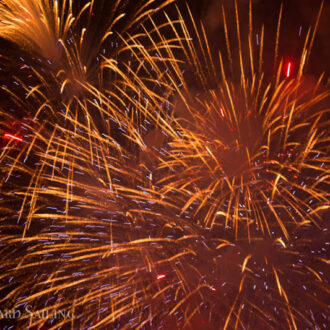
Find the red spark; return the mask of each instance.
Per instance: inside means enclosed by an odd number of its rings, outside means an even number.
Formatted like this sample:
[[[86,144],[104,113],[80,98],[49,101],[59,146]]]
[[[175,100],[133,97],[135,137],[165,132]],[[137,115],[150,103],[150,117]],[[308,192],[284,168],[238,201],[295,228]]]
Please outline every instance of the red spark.
[[[166,277],[165,274],[161,274],[157,276],[157,280],[158,280],[162,279]]]
[[[289,62],[287,66],[287,70],[286,77],[289,77],[291,73],[291,62]]]
[[[9,133],[5,133],[3,137],[6,138],[15,140],[21,142],[23,141],[23,139],[17,136],[13,135]]]

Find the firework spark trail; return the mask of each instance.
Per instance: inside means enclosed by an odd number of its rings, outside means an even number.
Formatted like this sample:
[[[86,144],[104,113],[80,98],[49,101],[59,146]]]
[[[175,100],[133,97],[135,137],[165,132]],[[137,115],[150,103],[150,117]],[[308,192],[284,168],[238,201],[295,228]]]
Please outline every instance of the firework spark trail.
[[[149,51],[142,48],[140,40],[134,39],[128,47],[141,65],[131,80],[123,79],[135,93],[135,97],[121,89],[122,108],[115,102],[107,101],[109,95],[91,84],[81,83],[97,101],[96,107],[103,116],[94,116],[89,105],[93,100],[66,104],[65,111],[59,113],[60,123],[45,120],[22,123],[23,143],[10,140],[1,153],[1,212],[4,216],[1,223],[1,257],[5,261],[1,277],[2,301],[9,308],[22,308],[27,304],[39,313],[60,309],[73,311],[74,319],[21,319],[20,327],[43,326],[82,328],[198,328],[205,325],[209,328],[276,328],[325,327],[329,320],[326,303],[329,286],[327,275],[327,232],[316,229],[323,226],[321,212],[327,209],[328,160],[327,107],[321,103],[330,95],[317,85],[307,89],[301,68],[299,77],[283,81],[279,78],[266,86],[262,77],[244,75],[240,84],[230,82],[221,57],[218,65],[208,50],[200,55],[198,48],[208,49],[205,33],[194,39],[179,16],[180,29],[170,22],[174,43],[180,46],[184,58],[176,55],[181,52],[155,28],[158,42],[145,30],[152,45]],[[182,70],[188,67],[194,68],[200,88],[200,96],[193,94]],[[113,131],[107,121],[118,121],[125,137],[137,146],[132,147],[113,137]],[[88,121],[82,121],[71,114],[76,106],[88,116]],[[50,111],[56,113],[59,109],[50,103]],[[48,97],[38,95],[42,104]],[[135,111],[143,115],[136,120]],[[144,80],[139,77],[144,74],[150,78]],[[317,235],[318,241],[308,239]]]
[[[8,39],[21,46],[34,54],[38,54],[45,58],[58,64],[61,56],[58,44],[58,40],[65,40],[68,36],[74,20],[72,13],[72,3],[68,1],[63,2],[62,10],[59,10],[57,2],[28,0],[24,1],[2,1],[0,10],[1,20],[1,24],[0,35],[6,39]],[[85,7],[82,11],[86,9]]]

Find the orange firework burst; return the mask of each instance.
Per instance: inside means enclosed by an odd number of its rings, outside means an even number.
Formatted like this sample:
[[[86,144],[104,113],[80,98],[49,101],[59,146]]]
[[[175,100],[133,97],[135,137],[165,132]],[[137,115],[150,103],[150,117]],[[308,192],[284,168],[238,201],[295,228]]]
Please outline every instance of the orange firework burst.
[[[13,80],[14,88],[6,84],[2,87],[14,101],[16,110],[25,113],[27,107],[32,117],[39,118],[54,116],[56,121],[59,107],[68,114],[69,108],[71,117],[81,120],[86,120],[87,113],[80,114],[81,109],[88,109],[92,113],[98,112],[97,105],[95,106],[92,95],[105,93],[107,101],[111,95],[114,102],[122,105],[121,97],[122,91],[127,94],[132,87],[128,70],[134,70],[139,64],[134,65],[130,52],[130,44],[134,44],[135,37],[141,40],[140,25],[157,11],[173,1],[162,1],[156,9],[153,5],[153,1],[142,0],[137,2],[134,12],[130,11],[126,2],[118,0],[109,4],[99,1],[88,1],[80,5],[72,0],[55,1],[51,0],[34,0],[18,1],[1,1],[0,6],[0,37],[16,45],[15,49],[6,51],[2,60],[4,66],[14,66]],[[100,19],[101,15],[106,15],[107,19]],[[52,112],[54,106],[58,111]],[[15,85],[20,86],[19,92]],[[101,118],[103,113],[98,113]],[[16,70],[18,65],[20,71]]]
[[[231,73],[226,72],[222,53],[219,49],[218,61],[214,60],[202,25],[200,33],[194,21],[190,24],[195,27],[194,34],[190,34],[184,22],[181,27],[187,41],[182,42],[184,61],[167,61],[167,73],[156,80],[164,86],[172,86],[173,111],[170,116],[150,114],[150,121],[156,122],[152,136],[167,136],[160,145],[146,134],[145,141],[148,146],[143,157],[152,157],[155,148],[160,151],[155,155],[160,163],[158,167],[158,185],[162,186],[161,191],[170,201],[174,200],[182,215],[186,214],[196,223],[212,230],[218,227],[233,227],[237,238],[241,227],[243,234],[260,230],[267,235],[283,235],[288,240],[290,228],[311,223],[318,226],[328,202],[328,111],[329,91],[321,86],[322,75],[318,82],[312,83],[302,75],[312,42],[308,33],[303,50],[297,75],[289,79],[282,79],[282,60],[278,65],[271,80],[267,81],[262,72],[263,32],[261,36],[258,62],[256,65],[251,44],[252,24],[252,15],[250,6],[250,25],[247,40],[241,36],[236,5],[236,16],[238,47],[239,78],[235,79],[236,68],[232,68],[234,53],[230,47],[225,14],[223,10],[225,38],[227,42],[228,66]],[[243,43],[247,45],[247,59],[243,55]],[[185,79],[184,70],[192,73]],[[278,45],[279,33],[274,44]],[[169,58],[172,54],[165,54],[164,58]],[[150,68],[155,64],[150,60]],[[254,67],[260,67],[257,73]]]
[[[223,11],[226,48],[215,56],[202,26],[198,27],[189,11],[190,22],[185,22],[181,14],[174,21],[165,14],[166,21],[159,26],[152,20],[141,27],[143,33],[120,38],[123,43],[123,54],[127,51],[136,64],[134,68],[128,62],[119,67],[113,57],[104,57],[101,72],[106,66],[117,74],[114,89],[85,78],[75,77],[84,93],[69,89],[75,96],[51,101],[47,90],[51,85],[42,77],[31,93],[39,105],[36,117],[46,105],[52,115],[19,122],[19,129],[9,131],[14,117],[2,111],[1,116],[6,118],[6,140],[0,155],[0,209],[1,213],[0,238],[2,263],[1,302],[10,313],[22,316],[5,320],[21,328],[31,327],[117,329],[234,329],[326,327],[329,320],[327,301],[329,286],[327,275],[327,232],[323,221],[329,205],[329,135],[328,91],[322,85],[322,77],[312,84],[302,73],[316,33],[307,34],[297,74],[283,77],[283,66],[278,54],[279,32],[275,41],[275,71],[271,78],[263,74],[263,28],[257,51],[252,45],[252,6],[247,39],[240,32],[236,1],[237,50],[237,66]],[[57,79],[62,73],[57,67],[53,84],[63,92],[70,86],[69,78]],[[69,66],[75,72],[85,60],[80,50]],[[46,6],[44,2],[26,1],[32,12]],[[147,15],[150,2],[145,2],[134,22]],[[47,12],[67,14],[73,10],[71,5]],[[73,49],[78,49],[78,41],[90,31],[85,31],[75,40]],[[1,2],[2,10],[19,10]],[[93,2],[82,9],[82,16],[93,6]],[[69,53],[58,53],[67,61]],[[38,45],[39,56],[46,56]]]

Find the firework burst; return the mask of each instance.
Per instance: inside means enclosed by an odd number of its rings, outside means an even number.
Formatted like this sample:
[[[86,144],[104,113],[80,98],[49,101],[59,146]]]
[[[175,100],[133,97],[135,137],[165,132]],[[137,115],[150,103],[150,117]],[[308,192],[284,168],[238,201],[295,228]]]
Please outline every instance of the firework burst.
[[[162,186],[161,192],[170,200],[175,199],[182,215],[187,213],[194,222],[211,229],[218,226],[233,227],[237,237],[239,230],[239,224],[243,224],[242,233],[258,230],[267,235],[282,235],[289,239],[289,228],[311,223],[317,226],[321,219],[319,212],[327,209],[328,193],[328,111],[329,91],[321,86],[322,77],[314,84],[303,76],[303,69],[310,50],[307,46],[312,44],[307,34],[297,75],[288,79],[283,74],[283,61],[279,61],[271,80],[266,80],[261,70],[263,61],[262,54],[263,36],[261,40],[259,57],[256,65],[251,44],[252,22],[250,6],[250,32],[246,41],[248,58],[246,63],[243,59],[243,38],[240,33],[237,6],[236,14],[238,53],[240,71],[237,79],[233,69],[226,72],[225,67],[232,67],[234,54],[227,42],[228,65],[224,65],[223,54],[219,51],[218,62],[214,61],[203,27],[200,33],[194,21],[195,33],[191,36],[185,23],[180,27],[186,37],[186,43],[182,44],[185,61],[168,61],[167,74],[158,79],[163,86],[174,85],[173,99],[173,111],[164,115],[162,109],[158,110],[160,116],[150,115],[150,121],[157,122],[151,136],[166,136],[158,146],[155,138],[149,139],[147,133],[145,139],[148,151],[155,148],[159,150],[156,156],[159,162],[158,184]],[[225,34],[227,30],[225,15],[223,10]],[[259,65],[259,74],[253,69]]]
[[[80,328],[146,329],[159,328],[212,329],[225,328],[275,328],[326,327],[329,317],[326,301],[329,288],[327,273],[327,232],[322,220],[328,207],[328,91],[322,89],[321,80],[311,86],[302,73],[312,41],[307,35],[297,76],[283,80],[282,64],[275,51],[275,73],[268,81],[262,72],[262,38],[256,62],[251,41],[252,17],[245,51],[243,37],[238,33],[238,69],[235,62],[225,22],[226,60],[221,52],[216,63],[204,32],[193,21],[189,30],[180,13],[178,19],[165,23],[172,38],[162,35],[161,28],[150,20],[151,30],[144,27],[144,35],[126,39],[124,43],[138,65],[128,78],[121,69],[117,71],[123,82],[116,102],[108,101],[115,93],[86,82],[88,93],[83,103],[76,94],[76,102],[48,102],[48,107],[58,118],[57,122],[46,119],[21,122],[16,139],[7,139],[1,154],[1,210],[0,241],[2,248],[1,302],[9,310],[19,310],[24,317],[14,320],[21,327]],[[87,117],[86,121],[74,115],[76,108]],[[111,122],[116,124],[122,135],[116,137]],[[65,311],[65,316],[54,317],[55,311]],[[38,94],[40,104],[50,98]],[[142,47],[146,35],[149,47]],[[237,10],[236,23],[240,32]],[[243,54],[248,54],[246,64]]]
[[[84,121],[89,114],[79,112],[83,109],[102,117],[93,101],[93,95],[103,93],[107,99],[113,97],[113,102],[122,105],[122,91],[126,93],[133,88],[129,78],[128,70],[132,70],[140,64],[134,65],[131,55],[130,48],[136,38],[142,39],[138,26],[159,10],[169,4],[171,0],[153,4],[153,1],[138,1],[135,5],[135,11],[131,10],[124,1],[116,1],[110,4],[102,1],[73,2],[69,0],[59,2],[50,0],[43,1],[33,0],[24,1],[3,1],[0,5],[0,37],[13,44],[1,59],[4,67],[9,66],[13,68],[8,74],[12,75],[14,86],[2,85],[3,89],[10,95],[14,102],[15,111],[25,114],[30,110],[30,117],[39,118],[54,116],[54,120],[58,120],[57,115],[60,109],[75,118]],[[103,14],[107,19],[101,19]],[[52,112],[53,107],[56,111]]]

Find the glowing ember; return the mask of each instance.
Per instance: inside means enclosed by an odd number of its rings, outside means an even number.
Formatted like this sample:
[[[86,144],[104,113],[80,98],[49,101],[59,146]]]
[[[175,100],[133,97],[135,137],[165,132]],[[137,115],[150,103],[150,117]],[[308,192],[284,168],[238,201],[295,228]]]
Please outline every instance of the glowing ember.
[[[22,142],[23,140],[23,139],[17,136],[13,135],[9,133],[5,133],[3,137],[9,139],[11,139]]]
[[[289,62],[287,68],[287,70],[286,77],[290,77],[291,73],[291,62]]]

